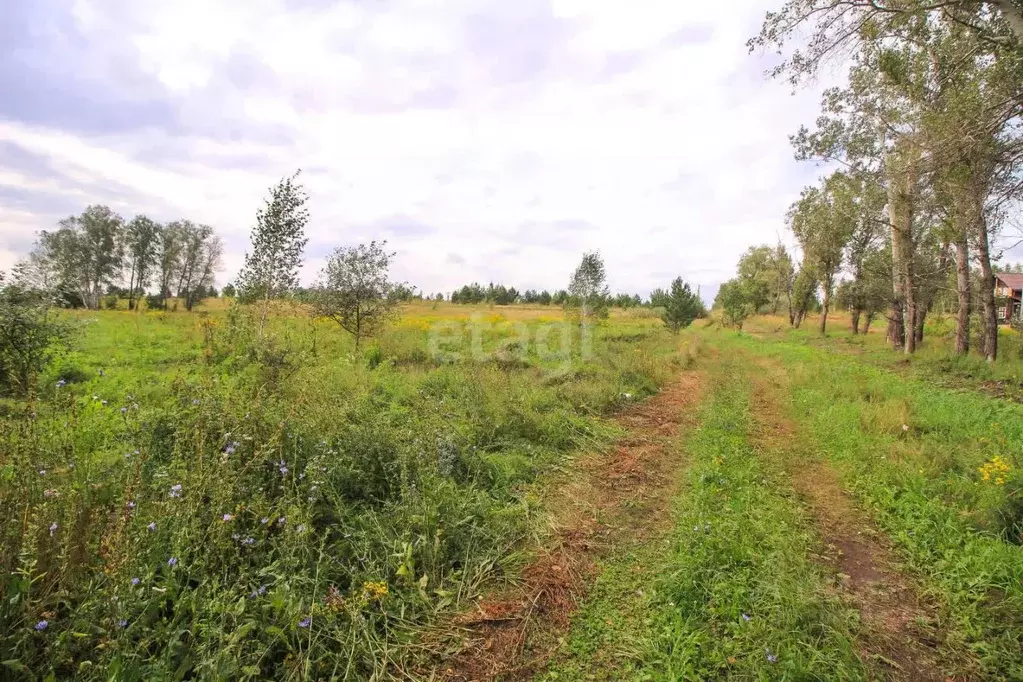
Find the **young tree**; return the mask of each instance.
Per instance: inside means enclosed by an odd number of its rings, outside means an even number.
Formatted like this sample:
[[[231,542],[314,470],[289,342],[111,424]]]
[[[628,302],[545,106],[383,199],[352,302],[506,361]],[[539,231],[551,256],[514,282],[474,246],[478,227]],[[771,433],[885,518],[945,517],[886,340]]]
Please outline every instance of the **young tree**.
[[[609,289],[606,283],[606,273],[603,260],[598,252],[590,252],[583,255],[580,264],[572,275],[568,291],[571,297],[570,301],[579,306],[581,313],[581,321],[585,322],[591,317],[606,318],[608,314],[608,305]]]
[[[162,226],[143,215],[136,215],[124,228],[126,254],[130,270],[128,292],[128,304],[129,310],[135,309],[137,299],[142,296],[151,279],[153,270],[158,265]]]
[[[705,312],[702,302],[696,294],[692,292],[688,284],[679,277],[673,281],[668,292],[663,299],[663,310],[661,314],[661,319],[672,332],[677,334],[680,330],[687,327]]]
[[[722,310],[724,324],[741,330],[746,319],[756,311],[755,302],[762,292],[754,290],[756,286],[754,280],[735,278],[722,284],[716,296],[714,305]]]
[[[822,188],[805,188],[800,200],[792,207],[789,216],[790,226],[804,252],[804,259],[808,261],[818,275],[822,292],[822,308],[819,333],[825,333],[831,298],[834,292],[835,278],[841,266],[843,253],[857,221],[854,192],[846,175],[839,172],[834,174],[826,180]]]
[[[385,252],[386,243],[373,241],[368,244],[338,248],[330,255],[314,289],[314,316],[330,318],[352,335],[358,349],[363,338],[377,332],[395,312],[398,301],[390,295],[396,285],[389,281],[388,273],[393,253]]]
[[[245,255],[245,263],[235,282],[241,298],[247,301],[262,301],[262,307],[258,336],[262,338],[271,300],[290,292],[298,283],[298,273],[307,239],[305,235],[305,228],[310,214],[305,207],[308,198],[304,188],[297,180],[300,170],[292,176],[284,178],[270,190],[270,198],[265,201],[265,206],[257,212],[256,224],[251,233],[252,252]]]

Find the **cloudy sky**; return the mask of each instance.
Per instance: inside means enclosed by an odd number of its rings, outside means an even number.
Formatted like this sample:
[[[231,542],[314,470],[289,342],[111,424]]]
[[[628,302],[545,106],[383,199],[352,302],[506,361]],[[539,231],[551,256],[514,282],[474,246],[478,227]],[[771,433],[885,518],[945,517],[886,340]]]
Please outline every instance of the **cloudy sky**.
[[[310,195],[311,220],[304,280],[310,281],[333,246],[385,238],[398,253],[395,275],[431,293],[478,279],[531,287],[562,288],[583,250],[602,251],[613,290],[644,293],[680,274],[710,296],[748,245],[785,239],[782,215],[801,187],[816,178],[820,169],[794,162],[786,136],[817,113],[818,94],[763,80],[769,57],[748,54],[744,44],[778,0],[699,2],[676,0],[181,0],[159,3],[118,0],[0,0],[0,269],[8,268],[31,247],[35,232],[92,203],[106,203],[126,217],[142,212],[160,221],[187,218],[215,226],[228,245],[221,285],[239,270],[256,210],[270,185],[299,167]]]

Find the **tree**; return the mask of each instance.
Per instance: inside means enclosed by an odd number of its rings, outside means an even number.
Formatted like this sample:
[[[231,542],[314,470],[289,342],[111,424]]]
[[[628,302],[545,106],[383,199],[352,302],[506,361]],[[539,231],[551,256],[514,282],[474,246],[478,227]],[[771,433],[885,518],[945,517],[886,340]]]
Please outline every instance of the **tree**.
[[[702,302],[696,294],[692,292],[688,284],[679,277],[673,281],[668,292],[663,300],[663,310],[661,314],[661,319],[672,332],[676,333],[690,325],[692,321],[703,315],[705,311]]]
[[[226,298],[233,298],[236,294],[236,290],[233,284],[229,282],[223,288],[221,292],[222,296]]]
[[[301,171],[297,171],[293,176],[284,178],[275,186],[270,189],[270,198],[265,201],[265,206],[257,212],[256,224],[251,233],[252,253],[246,253],[244,265],[235,282],[241,297],[247,301],[262,301],[262,308],[258,333],[261,339],[269,310],[270,301],[291,291],[298,283],[298,273],[306,243],[305,228],[310,214],[305,207],[308,198],[303,186],[296,181]]]
[[[50,269],[52,280],[58,283],[58,287],[75,292],[85,306],[91,309],[97,309],[104,289],[118,277],[123,261],[122,231],[123,223],[122,218],[105,206],[92,204],[79,216],[72,216],[61,221],[59,230],[52,232],[41,231],[37,248],[40,252],[35,260]]]
[[[162,226],[143,215],[136,215],[125,227],[124,231],[126,254],[130,269],[128,292],[128,304],[129,310],[135,309],[137,299],[143,294],[151,279],[153,270],[157,265],[160,252]]]
[[[394,254],[385,251],[386,242],[373,241],[368,244],[338,248],[331,254],[319,276],[314,292],[314,316],[330,318],[354,337],[358,349],[362,339],[377,332],[396,310],[397,301],[390,295],[396,285],[391,283],[388,278],[389,267]]]
[[[606,283],[606,273],[603,260],[598,252],[590,252],[583,255],[581,262],[572,275],[568,291],[573,305],[578,305],[581,313],[581,319],[584,323],[591,317],[606,318],[608,314],[608,305],[609,289]]]
[[[186,310],[191,311],[196,303],[204,297],[208,289],[212,287],[215,273],[220,268],[223,249],[222,240],[215,235],[211,227],[207,225],[196,225],[188,221],[181,221],[177,225],[182,245],[179,252],[177,297],[183,299]]]
[[[740,331],[746,319],[752,314],[756,312],[755,302],[761,295],[754,280],[735,278],[722,284],[716,296],[714,305],[722,310],[724,323],[728,326],[737,327]]]

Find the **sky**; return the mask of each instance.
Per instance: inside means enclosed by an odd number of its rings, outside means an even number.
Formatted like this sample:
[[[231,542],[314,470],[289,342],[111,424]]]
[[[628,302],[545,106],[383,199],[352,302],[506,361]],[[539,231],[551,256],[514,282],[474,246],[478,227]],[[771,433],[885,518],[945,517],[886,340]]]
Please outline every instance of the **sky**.
[[[162,222],[184,218],[213,226],[226,242],[221,284],[231,280],[242,264],[254,218],[270,185],[299,168],[309,195],[308,245],[301,279],[311,283],[332,248],[383,238],[397,254],[392,274],[430,294],[473,282],[500,282],[520,288],[564,288],[583,251],[601,251],[612,291],[644,294],[680,275],[710,299],[719,284],[732,276],[738,256],[752,244],[787,242],[783,213],[804,185],[815,182],[822,169],[794,161],[787,137],[818,114],[819,86],[797,91],[762,76],[774,57],[749,53],[744,44],[779,0],[730,0],[726,2],[587,0],[182,0],[160,3],[119,0],[0,0],[0,269],[7,269],[31,249],[36,233],[95,202],[108,205],[127,219],[140,212]]]

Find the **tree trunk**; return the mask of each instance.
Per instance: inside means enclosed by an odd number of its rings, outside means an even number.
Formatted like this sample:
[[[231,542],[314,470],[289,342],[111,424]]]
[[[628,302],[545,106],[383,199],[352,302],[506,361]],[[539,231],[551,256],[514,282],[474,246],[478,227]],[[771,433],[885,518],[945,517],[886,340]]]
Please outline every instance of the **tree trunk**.
[[[859,334],[859,330],[861,315],[861,309],[854,307],[851,312],[851,322],[852,334],[855,336]]]
[[[998,342],[998,324],[994,296],[995,279],[991,265],[989,241],[986,221],[981,210],[977,210],[974,217],[977,234],[977,253],[980,264],[981,279],[979,283],[984,327],[984,346],[983,350],[985,358],[988,362],[992,362],[997,358]]]
[[[865,322],[863,330],[863,335],[869,334],[869,330],[874,317],[876,313],[868,312],[865,317]]]
[[[955,353],[961,355],[969,354],[970,342],[969,329],[971,310],[971,301],[969,259],[966,226],[961,224],[957,232],[955,247],[956,277],[956,284],[958,303],[955,337]]]
[[[822,306],[819,329],[819,333],[823,336],[826,332],[826,327],[830,304],[831,295],[831,291],[833,287],[831,276],[826,276],[823,288]]]
[[[901,154],[891,154],[888,159],[889,218],[892,229],[893,283],[893,318],[889,338],[897,348],[896,338],[902,338],[904,353],[911,354],[916,350],[916,328],[917,306],[914,283],[914,244],[912,232],[914,216],[914,195],[916,183],[916,151],[912,150],[907,153],[915,155],[905,162]]]
[[[887,340],[894,350],[903,347],[905,332],[903,313],[905,294],[902,263],[904,258],[902,240],[898,225],[899,219],[895,212],[898,205],[897,196],[898,192],[897,183],[890,172],[888,182],[889,204],[889,218],[891,235],[893,293],[888,320]]]
[[[925,320],[929,310],[929,306],[918,309],[915,321],[915,342],[918,346],[923,341]]]

